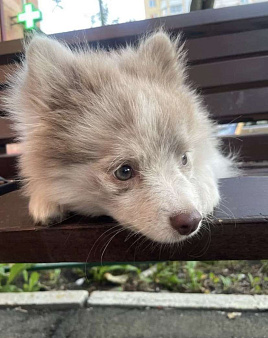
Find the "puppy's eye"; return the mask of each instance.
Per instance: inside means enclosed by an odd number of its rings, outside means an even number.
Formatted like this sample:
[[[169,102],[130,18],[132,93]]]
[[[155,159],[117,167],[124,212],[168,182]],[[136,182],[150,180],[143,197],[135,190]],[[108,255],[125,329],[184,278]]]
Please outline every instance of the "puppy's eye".
[[[114,174],[117,179],[123,181],[125,181],[131,179],[133,176],[133,169],[128,165],[124,165],[117,169]]]
[[[183,165],[185,166],[186,164],[187,166],[188,160],[186,153],[184,154],[183,154],[181,158],[182,164]]]

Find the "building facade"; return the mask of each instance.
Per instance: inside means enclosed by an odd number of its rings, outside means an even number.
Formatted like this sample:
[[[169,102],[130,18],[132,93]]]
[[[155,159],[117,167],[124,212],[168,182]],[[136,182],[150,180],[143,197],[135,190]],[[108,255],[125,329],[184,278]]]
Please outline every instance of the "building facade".
[[[191,0],[144,0],[145,12],[147,19],[152,18],[179,14],[186,13],[190,11]],[[241,5],[258,3],[259,2],[265,2],[268,0],[215,0],[214,4],[214,8],[218,8]]]
[[[189,12],[191,0],[144,0],[146,18],[162,17],[163,16],[174,15]]]
[[[0,41],[3,40],[3,41],[23,38],[23,26],[19,24],[16,24],[16,17],[22,10],[24,1],[20,0],[0,0]],[[38,9],[38,0],[31,0],[30,2]]]

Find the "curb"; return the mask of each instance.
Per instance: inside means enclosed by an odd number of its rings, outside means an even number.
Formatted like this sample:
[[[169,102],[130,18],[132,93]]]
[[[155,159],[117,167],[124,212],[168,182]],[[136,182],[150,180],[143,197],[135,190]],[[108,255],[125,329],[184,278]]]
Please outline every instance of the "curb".
[[[169,293],[137,292],[96,291],[89,296],[87,291],[83,290],[77,291],[57,291],[22,293],[0,293],[0,309],[14,307],[52,309],[50,310],[90,307],[111,307],[146,308],[168,308],[199,310],[246,311],[268,311],[268,295],[240,295],[210,294],[191,294]]]
[[[40,308],[53,309],[57,310],[59,309],[78,308],[85,307],[88,299],[88,292],[83,290],[79,291],[58,291],[36,292],[12,293],[0,293],[0,309],[5,308],[15,307],[30,308]]]
[[[170,293],[127,292],[96,291],[92,293],[87,302],[88,306],[109,306],[132,307],[143,307],[166,308],[188,309],[203,310],[218,310],[235,311],[239,310],[244,311],[268,311],[268,296],[264,295],[238,295],[216,294],[192,294]]]

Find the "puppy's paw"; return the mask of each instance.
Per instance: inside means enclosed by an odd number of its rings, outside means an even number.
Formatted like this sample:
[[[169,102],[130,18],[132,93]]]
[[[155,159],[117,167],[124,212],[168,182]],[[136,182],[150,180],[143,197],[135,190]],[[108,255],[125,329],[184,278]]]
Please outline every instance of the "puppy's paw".
[[[63,213],[63,208],[58,205],[58,204],[45,200],[39,196],[33,196],[30,198],[29,207],[29,211],[34,220],[35,223],[40,223],[44,225],[51,225],[56,224],[62,221],[63,219],[64,211]]]

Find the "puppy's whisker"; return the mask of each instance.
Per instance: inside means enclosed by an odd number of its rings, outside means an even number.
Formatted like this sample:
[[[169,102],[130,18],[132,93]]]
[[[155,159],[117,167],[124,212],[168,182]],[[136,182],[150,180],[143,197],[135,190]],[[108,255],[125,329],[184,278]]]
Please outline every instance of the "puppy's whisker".
[[[119,229],[110,239],[105,246],[102,252],[101,257],[101,266],[103,263],[103,257],[106,250],[109,245],[114,238],[120,233],[126,230],[125,228],[121,228],[123,229]]]

